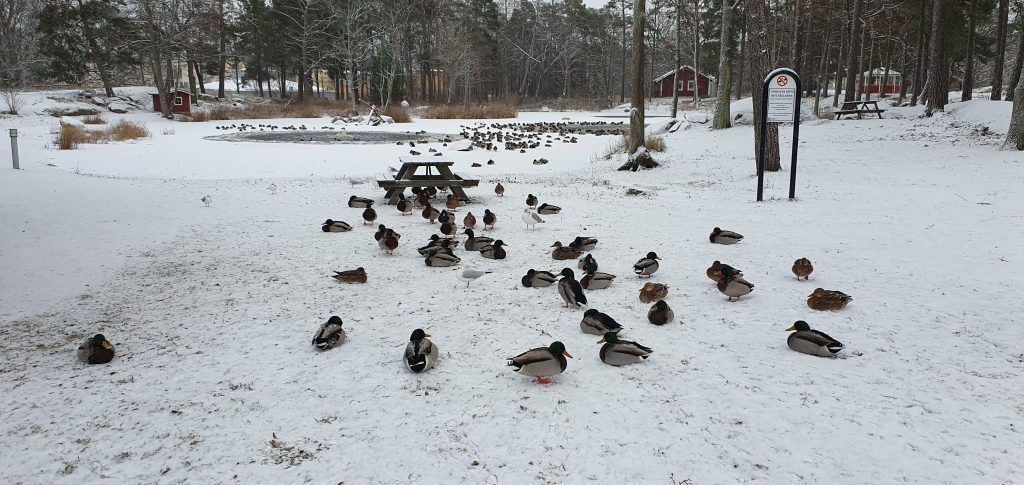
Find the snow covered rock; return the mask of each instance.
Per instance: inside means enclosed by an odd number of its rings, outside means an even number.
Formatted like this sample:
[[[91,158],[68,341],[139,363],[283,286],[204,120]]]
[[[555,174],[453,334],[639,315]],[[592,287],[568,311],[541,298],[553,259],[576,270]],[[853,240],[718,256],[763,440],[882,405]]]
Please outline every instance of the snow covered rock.
[[[394,123],[394,119],[392,117],[385,115],[380,115],[381,120],[385,123],[390,124]]]
[[[63,116],[59,118],[60,125],[65,125],[79,127],[83,127],[85,126],[82,121],[71,117]]]
[[[462,140],[460,141],[456,141],[449,144],[449,148],[456,151],[470,151],[474,148],[471,140]]]
[[[128,112],[132,107],[126,103],[118,101],[119,102],[112,102],[107,106],[108,110],[114,113],[120,114],[124,114]]]
[[[401,107],[404,108],[408,108],[410,107],[410,103],[406,100],[403,100],[400,104]]]
[[[749,97],[734,101],[730,104],[731,126],[748,125],[752,125],[754,122],[752,98]],[[801,121],[807,121],[815,119],[812,106],[808,106],[808,100],[813,106],[813,99],[804,99],[801,105],[801,110],[800,117]]]
[[[692,123],[698,123],[702,124],[708,122],[710,118],[707,112],[699,111],[685,112],[684,119]]]
[[[107,98],[100,96],[95,96],[92,98],[92,102],[97,105],[102,106],[107,106],[110,102]]]
[[[550,112],[551,110],[549,106],[545,105],[541,107],[541,111],[544,112]]]

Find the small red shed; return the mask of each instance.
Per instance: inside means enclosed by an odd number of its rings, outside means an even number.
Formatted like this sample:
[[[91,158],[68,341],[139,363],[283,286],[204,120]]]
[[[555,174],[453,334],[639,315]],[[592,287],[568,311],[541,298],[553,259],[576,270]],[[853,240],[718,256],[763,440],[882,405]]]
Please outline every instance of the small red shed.
[[[192,94],[186,91],[177,90],[170,93],[168,97],[172,99],[171,110],[172,113],[190,113],[193,100]],[[161,112],[162,108],[160,96],[158,93],[152,93],[153,106],[154,111]]]
[[[872,70],[863,72],[860,80],[865,83],[868,81],[868,76],[870,76],[870,93],[898,94],[901,90],[902,86],[902,74],[897,71],[883,67],[879,67]]]
[[[684,65],[679,69],[679,85],[677,86],[680,96],[693,96],[696,87],[701,97],[708,97],[712,92],[714,85],[715,78],[711,76],[699,73],[695,76],[695,71],[692,66]],[[652,97],[669,97],[673,96],[673,90],[672,92],[675,70],[666,73],[653,80],[652,87]]]

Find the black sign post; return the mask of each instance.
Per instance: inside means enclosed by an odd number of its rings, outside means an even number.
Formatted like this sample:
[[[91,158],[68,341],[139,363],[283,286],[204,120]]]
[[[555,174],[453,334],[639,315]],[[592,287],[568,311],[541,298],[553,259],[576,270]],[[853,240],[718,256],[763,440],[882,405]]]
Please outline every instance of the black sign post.
[[[768,74],[763,83],[762,98],[763,114],[760,121],[760,146],[757,163],[758,178],[757,195],[757,202],[763,201],[764,169],[768,123],[793,123],[792,157],[791,164],[789,195],[790,200],[795,199],[795,191],[800,115],[800,102],[801,84],[800,77],[793,70],[786,68],[779,68]]]

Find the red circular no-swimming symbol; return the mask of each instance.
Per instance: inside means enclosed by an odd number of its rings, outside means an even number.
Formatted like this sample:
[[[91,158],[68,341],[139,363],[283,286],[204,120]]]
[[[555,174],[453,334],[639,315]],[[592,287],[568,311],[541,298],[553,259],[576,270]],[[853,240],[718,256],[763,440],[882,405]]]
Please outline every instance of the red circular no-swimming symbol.
[[[785,86],[788,84],[789,80],[788,76],[784,75],[780,75],[782,76],[777,77],[776,82],[779,86]]]

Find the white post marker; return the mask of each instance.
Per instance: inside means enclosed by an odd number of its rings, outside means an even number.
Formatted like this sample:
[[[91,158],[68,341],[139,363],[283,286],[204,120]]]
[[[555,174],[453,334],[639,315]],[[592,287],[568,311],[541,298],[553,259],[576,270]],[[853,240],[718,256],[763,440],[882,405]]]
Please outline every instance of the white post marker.
[[[19,156],[17,142],[18,130],[13,128],[9,130],[11,141],[12,158],[13,164],[13,168],[16,170],[20,169],[19,162]]]

